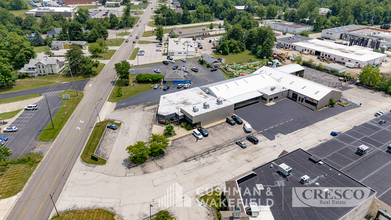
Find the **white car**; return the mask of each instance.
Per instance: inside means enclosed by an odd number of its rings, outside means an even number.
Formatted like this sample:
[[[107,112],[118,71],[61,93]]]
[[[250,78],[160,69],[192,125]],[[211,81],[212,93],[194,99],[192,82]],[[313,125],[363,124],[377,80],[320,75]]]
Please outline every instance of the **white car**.
[[[175,61],[174,60],[170,60],[170,63],[175,63]]]
[[[4,132],[15,132],[19,129],[15,126],[8,126],[10,127],[6,127],[3,131]]]
[[[386,113],[382,112],[384,111],[379,111],[375,113],[376,118],[378,116],[380,116]]]
[[[23,109],[28,110],[37,110],[38,108],[37,104],[33,104],[33,105],[24,106],[26,107]]]
[[[159,48],[155,50],[157,51],[155,52],[161,52],[163,51]]]
[[[203,137],[201,133],[197,130],[195,130],[197,129],[193,130],[193,135],[199,140],[203,139]]]
[[[182,62],[186,62],[186,59],[181,59]]]
[[[161,43],[157,43],[156,46],[158,47],[162,47],[164,45]]]
[[[161,70],[159,69],[154,69],[154,72],[157,73],[161,73]]]

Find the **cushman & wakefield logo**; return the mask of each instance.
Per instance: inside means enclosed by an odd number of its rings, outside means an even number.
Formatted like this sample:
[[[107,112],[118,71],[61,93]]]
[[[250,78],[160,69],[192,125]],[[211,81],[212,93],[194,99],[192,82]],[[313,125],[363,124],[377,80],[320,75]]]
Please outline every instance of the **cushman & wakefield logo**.
[[[295,207],[353,207],[359,205],[369,197],[371,192],[370,189],[363,187],[306,187],[292,187],[292,206]]]

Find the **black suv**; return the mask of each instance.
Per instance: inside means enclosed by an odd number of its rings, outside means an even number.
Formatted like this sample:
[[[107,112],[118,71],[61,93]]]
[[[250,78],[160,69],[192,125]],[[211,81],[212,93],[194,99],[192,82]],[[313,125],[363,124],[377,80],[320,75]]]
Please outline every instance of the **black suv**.
[[[233,114],[232,118],[237,124],[241,124],[244,122],[241,120],[242,119],[238,117],[234,115]]]
[[[199,127],[198,130],[204,137],[207,137],[209,135],[206,129],[201,127]]]
[[[211,72],[219,70],[216,68],[211,68]]]
[[[179,69],[178,68],[178,66],[176,64],[173,68],[173,70]]]
[[[169,86],[165,86],[163,89],[163,91],[165,91],[169,89],[171,87]]]
[[[164,62],[163,60],[163,64],[168,65],[169,63],[169,62],[165,60]]]
[[[256,137],[250,135],[246,137],[247,140],[254,144],[258,144],[259,141],[258,140]]]
[[[192,67],[191,70],[195,72],[198,72],[199,71],[198,68],[194,67]]]
[[[227,117],[226,120],[226,122],[230,124],[231,125],[235,125],[236,124],[234,120],[230,117]]]

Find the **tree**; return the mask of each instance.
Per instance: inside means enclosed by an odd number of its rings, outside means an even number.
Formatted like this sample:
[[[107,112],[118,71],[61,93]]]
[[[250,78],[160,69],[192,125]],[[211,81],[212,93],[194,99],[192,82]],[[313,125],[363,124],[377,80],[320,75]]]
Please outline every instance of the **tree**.
[[[160,25],[156,28],[155,33],[156,31],[156,39],[160,41],[161,43],[162,41],[162,39],[164,35],[164,31],[162,26]]]
[[[219,29],[223,28],[222,27],[221,23],[219,23],[218,26]]]
[[[164,210],[160,211],[156,214],[156,220],[170,220],[171,218],[171,217],[168,211]]]
[[[136,164],[144,163],[148,158],[149,149],[146,145],[146,143],[142,141],[138,141],[136,144],[128,146],[126,149],[129,155],[129,160]]]
[[[46,37],[44,40],[44,44],[51,48],[52,44],[53,38],[49,37]]]
[[[163,135],[153,134],[152,134],[149,142],[150,148],[150,155],[155,157],[164,154],[164,149],[168,147],[169,140],[165,137]]]
[[[116,15],[114,14],[110,14],[110,22],[111,28],[115,28],[118,27],[119,23],[119,21]]]
[[[6,86],[12,83],[13,82],[12,73],[13,72],[12,68],[13,67],[8,64],[8,59],[4,58],[0,58],[0,86]]]
[[[44,41],[41,35],[38,31],[35,31],[34,38],[35,36],[35,46],[42,46],[44,45]]]
[[[268,19],[272,19],[276,17],[277,15],[278,10],[278,6],[274,5],[269,5],[268,7],[267,5],[266,12],[266,16]]]
[[[25,19],[23,21],[22,26],[22,30],[25,30],[33,32],[33,31],[38,30],[39,30],[38,22],[37,21],[37,17],[36,19],[33,15],[29,14],[31,15],[27,15]]]
[[[210,30],[213,30],[214,26],[212,22],[209,27]]]
[[[78,10],[75,16],[75,20],[80,23],[83,24],[85,24],[88,19],[89,19],[90,15],[88,9],[78,9]]]
[[[129,71],[131,67],[129,63],[126,61],[124,60],[120,62],[115,64],[115,69],[117,73],[118,76],[119,74],[119,78],[123,80],[128,81],[129,79]]]
[[[4,161],[5,160],[10,156],[12,155],[12,151],[7,147],[5,146],[7,145],[2,145],[4,146],[0,146],[0,162]]]
[[[266,8],[262,6],[259,6],[256,11],[257,16],[261,18],[261,19],[265,17],[266,15]]]
[[[311,31],[309,30],[305,31],[303,31],[299,33],[299,35],[307,37],[309,36],[310,33],[311,35]]]
[[[290,17],[290,14],[289,16],[290,12],[288,8],[286,8],[284,14],[284,20],[288,21]]]
[[[27,5],[25,1],[21,0],[10,0],[9,2],[9,6],[10,10],[18,10],[27,9]]]
[[[381,77],[379,67],[373,67],[369,64],[361,69],[361,73],[359,75],[359,79],[361,84],[366,85],[372,87],[376,87],[380,81]]]
[[[353,19],[354,19],[353,15],[351,14],[352,12],[349,6],[344,7],[341,11],[340,9],[340,12],[338,16],[339,22],[341,25],[342,26],[347,25],[353,23]]]
[[[87,41],[91,43],[94,42],[95,42],[99,39],[101,35],[100,34],[97,30],[98,29],[94,28],[88,33],[87,37]]]
[[[6,59],[2,59],[3,63],[7,63],[7,65],[11,64],[13,68],[18,68],[29,62],[30,60],[31,59],[36,57],[36,53],[35,53],[33,48],[30,44],[30,43],[25,36],[20,36],[14,32],[10,32],[6,37],[0,38],[0,58],[4,58]]]
[[[101,0],[101,4],[104,5],[105,5],[105,4],[107,0]]]
[[[83,66],[83,62],[84,54],[80,45],[74,44],[72,44],[70,48],[66,53],[65,56],[71,68],[72,73],[73,75],[77,75],[79,73]]]
[[[105,52],[104,51],[103,47],[102,47],[97,43],[93,43],[88,46],[88,50],[92,55],[92,57],[97,57],[99,53],[100,54]]]
[[[174,126],[172,124],[168,124],[165,128],[164,133],[168,135],[172,135],[172,134],[174,130]]]

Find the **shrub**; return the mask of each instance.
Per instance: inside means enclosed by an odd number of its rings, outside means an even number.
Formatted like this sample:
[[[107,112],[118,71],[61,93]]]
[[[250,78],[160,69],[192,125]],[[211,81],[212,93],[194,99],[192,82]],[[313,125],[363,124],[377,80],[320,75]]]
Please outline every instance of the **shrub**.
[[[333,107],[336,103],[336,101],[332,98],[330,98],[330,105]]]
[[[182,122],[181,125],[182,128],[186,128],[187,124],[186,122]]]
[[[126,80],[125,82],[125,86],[128,86],[129,84],[129,80]]]
[[[171,218],[171,217],[168,211],[164,210],[160,211],[156,214],[156,220],[170,220]]]
[[[139,82],[147,82],[156,81],[160,80],[164,78],[164,76],[159,74],[139,74],[136,76],[136,80]]]
[[[210,68],[210,64],[207,64],[207,68]]]
[[[164,133],[170,135],[172,134],[174,130],[174,126],[172,124],[168,124],[165,128]]]
[[[184,128],[188,131],[189,131],[193,129],[191,125],[189,124]]]
[[[117,91],[116,97],[117,96],[118,97],[122,97],[122,89],[120,86]]]

